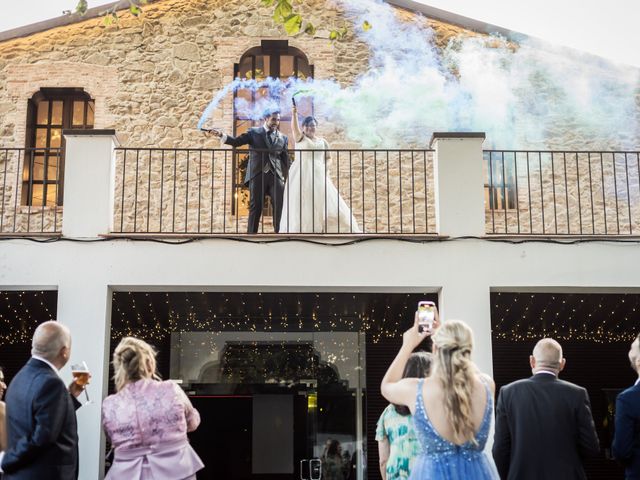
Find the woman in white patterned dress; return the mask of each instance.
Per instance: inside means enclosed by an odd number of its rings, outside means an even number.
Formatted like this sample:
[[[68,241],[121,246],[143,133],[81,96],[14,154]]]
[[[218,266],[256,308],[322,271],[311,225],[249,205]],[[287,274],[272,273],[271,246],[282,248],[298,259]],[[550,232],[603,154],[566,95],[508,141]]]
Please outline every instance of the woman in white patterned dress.
[[[336,187],[331,180],[328,169],[331,159],[328,143],[323,138],[316,136],[317,120],[309,115],[303,121],[301,131],[298,120],[297,108],[293,105],[291,125],[295,141],[296,154],[286,182],[283,198],[283,207],[280,225],[280,233],[362,233],[349,207],[340,195]]]

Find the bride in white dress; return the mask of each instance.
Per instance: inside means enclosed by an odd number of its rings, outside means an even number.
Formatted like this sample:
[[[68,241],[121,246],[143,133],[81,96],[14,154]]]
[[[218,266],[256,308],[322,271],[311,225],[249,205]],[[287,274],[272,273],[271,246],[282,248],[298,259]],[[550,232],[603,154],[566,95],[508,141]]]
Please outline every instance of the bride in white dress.
[[[295,141],[296,152],[294,161],[290,168],[283,195],[283,207],[279,233],[362,233],[349,207],[339,194],[329,175],[328,169],[331,158],[326,140],[315,135],[317,122],[313,116],[306,117],[303,121],[301,130],[298,121],[297,108],[293,105],[291,125]]]

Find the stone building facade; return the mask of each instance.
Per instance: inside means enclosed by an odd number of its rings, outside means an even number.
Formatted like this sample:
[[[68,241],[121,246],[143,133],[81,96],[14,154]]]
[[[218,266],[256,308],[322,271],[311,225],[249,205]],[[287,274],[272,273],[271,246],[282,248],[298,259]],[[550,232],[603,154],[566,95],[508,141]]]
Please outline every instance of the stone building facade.
[[[351,29],[344,41],[329,42],[329,30],[352,22],[337,3],[317,0],[298,6],[305,19],[320,27],[316,34],[287,37],[272,20],[270,10],[259,1],[206,2],[199,0],[162,0],[147,5],[140,19],[121,11],[116,25],[105,26],[102,18],[93,18],[0,42],[0,144],[4,149],[32,146],[27,130],[28,102],[42,89],[82,89],[95,103],[93,128],[115,129],[122,146],[137,148],[218,148],[217,143],[205,138],[195,125],[213,93],[234,79],[234,66],[250,48],[259,47],[264,40],[282,40],[305,55],[317,79],[331,78],[348,87],[369,65],[369,47],[357,39]],[[231,186],[239,184],[233,173],[234,161],[229,157],[202,164],[201,154],[176,161],[175,168],[159,163],[160,150],[131,163],[123,167],[123,156],[117,157],[114,230],[132,233],[148,223],[157,222],[157,232],[177,231],[227,232],[227,225],[236,225],[243,232],[247,213],[238,196],[246,202],[246,191]],[[328,172],[368,233],[406,233],[405,222],[412,223],[412,233],[435,233],[435,222],[427,212],[433,205],[433,167],[430,152],[420,152],[421,161],[393,154],[391,161],[370,159],[362,152],[355,162],[346,160],[348,153],[342,151],[342,158]],[[50,201],[25,201],[26,183],[17,178],[26,170],[25,159],[5,150],[1,190],[4,232],[10,227],[18,231],[59,231],[62,210]],[[432,20],[401,8],[394,9],[400,21],[421,23],[433,30],[436,48],[444,48],[457,36],[475,36],[479,33],[441,20]],[[559,125],[553,142],[564,150],[585,150],[591,141],[572,132],[570,125]],[[319,128],[334,149],[356,149],[362,146],[347,139],[339,126],[326,123]],[[215,125],[230,132],[234,130],[233,97],[227,96],[213,117]],[[160,213],[172,216],[172,229],[160,228]],[[423,144],[396,145],[397,149],[411,148],[428,149],[428,137]],[[565,185],[573,197],[579,196],[575,178]],[[175,182],[176,188],[167,196],[161,186]],[[487,180],[488,195],[499,195],[500,186],[490,187]],[[551,204],[551,188],[543,188],[546,204]],[[201,195],[202,183],[219,185]],[[488,208],[487,222],[495,222],[495,213]],[[639,205],[636,193],[626,207]],[[541,228],[542,214],[532,213]],[[186,205],[182,213],[172,204]],[[604,232],[604,223],[595,230]],[[204,225],[200,216],[210,220]]]

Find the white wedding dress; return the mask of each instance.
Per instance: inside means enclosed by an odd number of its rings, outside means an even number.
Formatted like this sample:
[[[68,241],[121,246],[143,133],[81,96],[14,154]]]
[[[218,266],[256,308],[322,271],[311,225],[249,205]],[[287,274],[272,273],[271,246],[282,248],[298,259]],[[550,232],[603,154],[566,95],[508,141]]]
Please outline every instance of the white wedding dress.
[[[295,150],[314,150],[297,152],[293,163],[290,168],[283,195],[283,206],[279,232],[284,233],[362,233],[349,207],[339,194],[328,173],[326,158],[326,151],[327,145],[324,139],[317,137],[313,140],[304,135],[302,141],[295,143]]]

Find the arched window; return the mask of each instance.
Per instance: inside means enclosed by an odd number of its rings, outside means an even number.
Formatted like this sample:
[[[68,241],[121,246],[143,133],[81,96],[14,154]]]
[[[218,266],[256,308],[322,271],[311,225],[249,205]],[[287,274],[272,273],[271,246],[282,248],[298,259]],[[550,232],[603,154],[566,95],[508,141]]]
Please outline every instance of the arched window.
[[[27,151],[24,164],[22,198],[22,205],[45,206],[62,205],[64,168],[64,140],[62,136],[62,129],[82,129],[93,128],[95,107],[94,102],[82,88],[42,88],[29,100],[27,121],[26,142]]]
[[[234,74],[235,78],[254,79],[259,80],[268,77],[285,79],[295,77],[304,79],[313,76],[313,69],[304,53],[298,49],[290,46],[286,40],[263,40],[260,47],[255,47],[249,50],[241,57],[240,62],[234,65]],[[244,177],[246,165],[246,155],[234,156],[233,170],[236,200],[232,202],[234,213],[241,215],[248,215],[248,190],[242,183]],[[248,118],[234,111],[234,136],[240,135],[252,127],[261,125],[261,121]],[[290,122],[291,118],[289,109],[281,112],[281,120],[280,131],[289,137],[289,147],[292,148],[294,140],[291,134]],[[256,102],[261,96],[266,94],[266,90],[255,92],[239,89],[234,96],[243,98],[249,102]],[[313,109],[311,101],[307,99],[300,99],[298,107],[300,113],[310,115]],[[271,206],[266,201],[264,215],[271,215]]]

